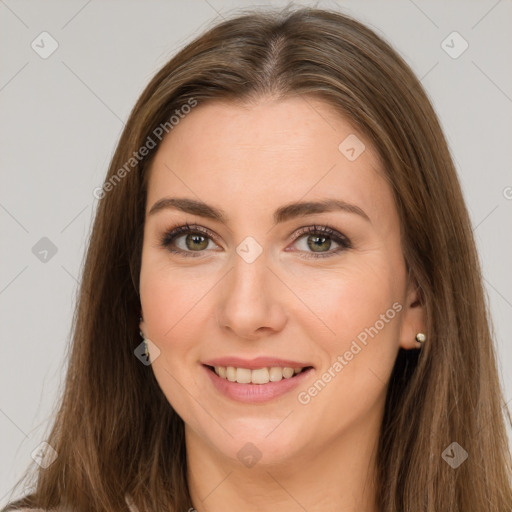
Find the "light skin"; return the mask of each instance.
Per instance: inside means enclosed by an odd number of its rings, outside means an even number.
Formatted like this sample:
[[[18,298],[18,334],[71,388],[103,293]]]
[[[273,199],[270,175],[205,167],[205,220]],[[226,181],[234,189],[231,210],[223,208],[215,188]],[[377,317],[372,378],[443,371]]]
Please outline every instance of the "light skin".
[[[195,107],[161,143],[149,174],[140,284],[144,334],[161,350],[151,365],[160,387],[185,424],[189,487],[196,511],[255,510],[376,512],[375,500],[375,454],[388,382],[399,348],[418,349],[415,334],[424,330],[424,311],[417,301],[417,286],[407,275],[400,240],[400,222],[390,186],[384,181],[381,164],[369,141],[327,104],[310,96],[283,99],[264,98],[252,105],[212,102]],[[314,367],[303,386],[265,403],[244,403],[228,398],[215,389],[201,364],[209,358],[236,356],[248,359],[270,356],[304,362]],[[274,224],[273,211],[291,202],[340,199],[359,208],[368,217],[344,210],[313,213]],[[366,328],[384,325],[367,343],[306,405],[297,400],[299,392],[310,389]],[[200,200],[224,211],[226,223],[165,207],[150,215],[151,207],[165,196]],[[169,228],[189,223],[209,230],[199,249],[181,232],[174,241],[173,248],[199,256],[195,257],[172,253],[159,242]],[[349,134],[355,134],[367,148],[352,162],[337,147]],[[237,246],[250,235],[264,251],[250,264],[236,252]],[[351,240],[347,249],[328,235],[306,233],[296,236],[301,227],[328,226]],[[261,458],[253,467],[245,466],[236,453],[250,441]],[[388,310],[396,303],[402,307],[390,320]],[[376,324],[383,314],[388,321]]]

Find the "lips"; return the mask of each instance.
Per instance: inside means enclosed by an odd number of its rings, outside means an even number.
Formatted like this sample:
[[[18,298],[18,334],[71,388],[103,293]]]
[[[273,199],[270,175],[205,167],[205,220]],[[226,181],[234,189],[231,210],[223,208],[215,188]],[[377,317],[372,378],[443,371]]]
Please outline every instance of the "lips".
[[[305,367],[301,372],[296,374],[289,378],[283,378],[279,381],[262,384],[232,382],[229,380],[220,376],[213,370],[213,366],[202,364],[201,366],[207,379],[212,383],[214,389],[225,397],[238,402],[242,402],[253,404],[267,402],[278,398],[289,393],[293,390],[302,385],[313,376],[315,371],[312,366]],[[288,361],[281,359],[273,359],[267,358],[263,361],[268,362],[278,361],[281,364],[285,363],[302,364],[295,361]],[[254,360],[250,361],[230,358],[230,362],[240,361],[244,364],[260,365]],[[209,360],[210,363],[222,362],[226,363],[228,359]],[[259,372],[259,366],[250,370],[247,367],[246,371]]]
[[[251,369],[256,369],[268,367],[282,367],[299,368],[312,367],[311,363],[283,359],[271,357],[260,357],[250,360],[237,357],[225,357],[221,358],[211,359],[203,362],[204,365],[212,367],[230,367]]]

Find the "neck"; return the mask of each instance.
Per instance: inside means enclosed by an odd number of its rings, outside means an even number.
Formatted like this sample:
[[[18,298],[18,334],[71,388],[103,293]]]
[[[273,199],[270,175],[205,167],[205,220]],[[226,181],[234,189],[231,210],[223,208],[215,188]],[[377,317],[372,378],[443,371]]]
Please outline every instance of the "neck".
[[[185,430],[187,453],[188,482],[191,498],[197,512],[218,512],[228,510],[243,510],[247,512],[267,510],[278,510],[282,512],[296,512],[300,510],[311,512],[341,511],[346,512],[377,512],[375,497],[376,466],[375,461],[379,425],[376,421],[372,426],[358,424],[352,427],[351,431],[323,443],[324,449],[319,451],[317,446],[301,450],[283,462],[264,465],[260,461],[250,468],[246,467],[237,460],[225,457],[187,426]]]

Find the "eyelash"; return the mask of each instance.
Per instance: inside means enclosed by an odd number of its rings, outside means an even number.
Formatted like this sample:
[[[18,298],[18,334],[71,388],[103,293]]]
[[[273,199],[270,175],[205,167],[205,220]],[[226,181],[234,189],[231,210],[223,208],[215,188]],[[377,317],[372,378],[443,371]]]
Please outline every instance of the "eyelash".
[[[300,239],[304,234],[323,235],[328,237],[339,245],[339,247],[326,253],[305,253],[309,256],[302,256],[308,259],[315,259],[329,257],[333,256],[347,249],[352,248],[352,244],[346,236],[327,226],[322,226],[314,225],[305,227],[299,229],[296,237],[294,238],[293,243]],[[179,249],[172,249],[171,245],[179,235],[186,234],[197,234],[204,235],[215,241],[215,235],[207,229],[195,224],[191,225],[187,224],[176,227],[171,227],[161,236],[160,245],[173,253],[188,257],[200,257],[202,251],[198,251],[194,254],[195,251],[186,251]]]

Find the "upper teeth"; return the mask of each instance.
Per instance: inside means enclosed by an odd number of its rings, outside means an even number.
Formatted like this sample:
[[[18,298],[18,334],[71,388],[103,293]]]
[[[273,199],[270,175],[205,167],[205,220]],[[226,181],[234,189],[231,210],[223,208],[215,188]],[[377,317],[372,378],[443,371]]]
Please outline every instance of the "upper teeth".
[[[265,384],[269,382],[276,382],[282,380],[282,378],[290,378],[294,375],[302,371],[302,367],[293,368],[289,367],[276,367],[252,369],[216,366],[214,369],[216,374],[232,382],[260,384]]]

